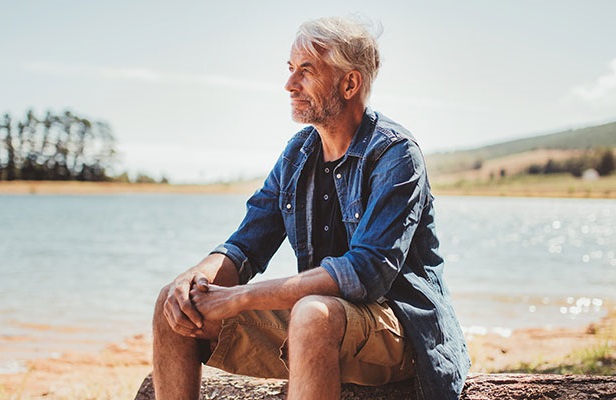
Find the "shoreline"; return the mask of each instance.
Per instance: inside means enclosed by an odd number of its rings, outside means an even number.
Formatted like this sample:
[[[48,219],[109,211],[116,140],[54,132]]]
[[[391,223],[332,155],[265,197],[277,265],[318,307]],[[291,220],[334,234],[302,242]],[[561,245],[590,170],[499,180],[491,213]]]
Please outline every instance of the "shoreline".
[[[55,357],[30,360],[25,371],[14,373],[0,374],[0,399],[27,399],[44,397],[50,399],[81,398],[133,398],[146,375],[152,371],[150,334],[139,334],[128,337],[122,342],[108,344],[101,350],[67,352]],[[580,354],[587,349],[610,343],[611,369],[615,369],[616,351],[613,344],[616,337],[616,309],[612,308],[606,317],[585,327],[548,329],[540,328],[530,328],[515,330],[508,336],[491,333],[479,335],[466,334],[472,362],[471,373],[493,373],[517,371],[521,368],[547,368],[569,362],[571,355]]]
[[[101,182],[55,181],[0,181],[0,195],[110,195],[133,194],[249,194],[259,188],[263,181],[262,178],[244,181],[225,183],[197,184],[178,184],[144,183]]]
[[[251,180],[202,184],[125,183],[119,182],[40,181],[0,181],[0,195],[111,195],[134,194],[244,194],[248,195],[260,188],[263,182],[263,178],[256,178]],[[587,182],[566,177],[544,180],[534,177],[490,184],[477,182],[450,183],[442,182],[437,179],[433,180],[432,191],[437,196],[471,196],[516,197],[573,198],[616,199],[616,176],[611,176],[595,182]]]

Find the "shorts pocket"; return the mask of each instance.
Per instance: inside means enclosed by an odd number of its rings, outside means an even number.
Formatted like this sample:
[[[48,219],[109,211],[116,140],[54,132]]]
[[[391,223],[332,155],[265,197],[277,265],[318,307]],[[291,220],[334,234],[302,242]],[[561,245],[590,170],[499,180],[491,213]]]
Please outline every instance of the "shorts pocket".
[[[360,361],[387,367],[392,367],[401,364],[403,360],[405,352],[405,340],[395,332],[385,328],[371,333],[366,340],[358,350],[355,356]]]

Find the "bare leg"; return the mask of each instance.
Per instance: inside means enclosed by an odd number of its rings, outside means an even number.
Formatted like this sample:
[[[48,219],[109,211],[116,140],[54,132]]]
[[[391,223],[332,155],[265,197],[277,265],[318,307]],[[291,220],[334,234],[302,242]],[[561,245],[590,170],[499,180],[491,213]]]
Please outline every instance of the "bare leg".
[[[199,399],[199,393],[201,378],[201,356],[203,351],[209,351],[209,343],[206,341],[180,335],[172,330],[163,313],[163,305],[167,297],[167,286],[161,292],[156,305],[153,321],[153,379],[155,386],[155,392],[157,400],[172,399]]]
[[[339,361],[340,347],[346,327],[346,319],[343,306],[334,298],[325,296],[307,296],[296,303],[292,310],[289,328],[289,366],[290,370],[288,399],[295,400],[324,400],[340,398],[340,370]]]
[[[156,399],[160,400],[171,399],[199,399],[201,379],[201,362],[210,352],[210,340],[217,340],[221,327],[220,321],[207,321],[204,327],[199,339],[181,335],[172,330],[164,314],[164,305],[168,295],[169,285],[161,290],[155,309],[153,319],[153,377]],[[225,258],[220,267],[214,275],[212,283],[222,286],[232,286],[238,284],[238,275],[232,262]]]

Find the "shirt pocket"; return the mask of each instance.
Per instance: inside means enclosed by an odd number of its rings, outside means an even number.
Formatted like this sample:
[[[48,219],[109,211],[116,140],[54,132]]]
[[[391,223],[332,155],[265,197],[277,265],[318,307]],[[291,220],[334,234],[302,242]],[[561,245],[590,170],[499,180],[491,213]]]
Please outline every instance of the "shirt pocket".
[[[360,198],[353,201],[346,206],[342,211],[342,220],[344,224],[347,231],[347,238],[349,243],[364,213],[364,208],[362,202]]]
[[[279,201],[279,206],[285,227],[286,233],[289,241],[294,250],[297,248],[296,219],[295,221],[296,207],[295,196],[293,193],[285,192],[280,192]]]

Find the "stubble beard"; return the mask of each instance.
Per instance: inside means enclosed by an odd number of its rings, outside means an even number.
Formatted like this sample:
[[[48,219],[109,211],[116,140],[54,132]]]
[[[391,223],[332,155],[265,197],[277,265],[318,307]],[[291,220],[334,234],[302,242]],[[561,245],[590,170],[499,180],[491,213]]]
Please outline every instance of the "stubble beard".
[[[343,103],[342,98],[337,90],[337,86],[334,86],[324,99],[321,105],[316,104],[313,98],[306,98],[309,102],[309,106],[304,109],[292,108],[292,117],[295,122],[306,124],[326,126],[330,125],[341,113],[343,109]]]

